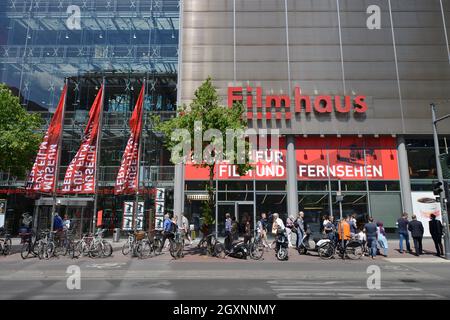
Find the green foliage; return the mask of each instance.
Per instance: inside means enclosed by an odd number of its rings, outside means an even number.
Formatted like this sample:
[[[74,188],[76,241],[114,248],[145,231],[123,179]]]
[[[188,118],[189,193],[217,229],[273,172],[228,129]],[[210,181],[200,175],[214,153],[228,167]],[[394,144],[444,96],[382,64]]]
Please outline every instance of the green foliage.
[[[31,167],[42,137],[37,131],[42,125],[42,118],[37,114],[29,114],[26,110],[20,103],[19,98],[13,95],[6,85],[0,83],[0,171],[9,172],[14,176],[22,178]]]
[[[226,150],[225,145],[225,134],[228,129],[245,131],[247,127],[246,119],[243,117],[244,111],[242,103],[236,103],[230,108],[220,105],[219,97],[215,88],[212,83],[212,79],[208,78],[195,92],[193,101],[188,106],[184,105],[178,108],[178,116],[172,119],[162,122],[158,118],[154,118],[155,128],[159,131],[164,134],[164,141],[167,148],[172,151],[180,142],[180,140],[172,140],[172,133],[178,129],[184,129],[188,131],[191,138],[190,151],[194,152],[194,126],[196,121],[202,121],[202,137],[207,130],[212,129],[218,130],[222,133],[224,158],[228,158],[232,154],[236,154],[238,149],[238,143],[242,143],[242,141],[234,141],[234,148],[231,150]],[[214,178],[214,164],[201,163],[197,163],[196,166],[201,167],[207,167],[210,172],[207,184],[208,193],[210,197],[205,206],[203,212],[204,217],[210,224],[214,223],[213,214],[215,206],[213,176]],[[251,169],[250,160],[248,156],[249,145],[248,141],[245,141],[245,156],[244,163],[239,164],[235,163],[238,174],[245,175]],[[209,145],[213,144],[215,140],[202,142],[202,152]]]

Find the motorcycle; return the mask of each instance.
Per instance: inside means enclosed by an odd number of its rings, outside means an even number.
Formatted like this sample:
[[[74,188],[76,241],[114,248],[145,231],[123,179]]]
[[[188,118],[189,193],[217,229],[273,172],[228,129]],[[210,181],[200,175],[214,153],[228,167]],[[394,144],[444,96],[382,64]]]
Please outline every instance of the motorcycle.
[[[250,254],[249,246],[242,241],[238,241],[238,242],[233,243],[230,250],[226,250],[226,255],[229,256],[236,258],[242,259],[246,259]]]
[[[277,234],[276,245],[276,255],[277,259],[281,261],[288,260],[288,240],[287,235],[285,230],[281,231],[280,229]]]
[[[307,254],[309,250],[309,252],[316,252],[320,254],[325,252],[328,248],[331,242],[332,241],[328,238],[324,238],[314,237],[312,241],[310,240],[310,236],[309,234],[305,234],[300,244],[297,248],[297,250],[300,255],[303,254]]]

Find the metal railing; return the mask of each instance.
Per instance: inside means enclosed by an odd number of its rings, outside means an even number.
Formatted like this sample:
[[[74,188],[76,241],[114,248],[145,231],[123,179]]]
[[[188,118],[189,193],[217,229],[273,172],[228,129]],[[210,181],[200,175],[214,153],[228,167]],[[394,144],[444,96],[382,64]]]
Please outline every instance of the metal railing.
[[[141,184],[145,186],[157,184],[161,182],[173,182],[175,176],[174,173],[174,166],[143,166],[141,169]],[[98,173],[99,185],[102,186],[114,186],[118,172],[120,167],[116,166],[101,166]],[[26,184],[24,179],[18,179],[5,172],[0,172],[0,186],[22,187]],[[67,166],[60,166],[59,185],[61,185],[63,181]]]

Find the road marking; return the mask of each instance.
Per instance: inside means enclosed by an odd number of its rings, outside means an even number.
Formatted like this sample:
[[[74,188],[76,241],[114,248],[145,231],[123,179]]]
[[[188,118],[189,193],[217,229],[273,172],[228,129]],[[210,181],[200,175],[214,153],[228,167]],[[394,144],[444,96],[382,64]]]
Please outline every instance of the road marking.
[[[105,269],[116,269],[120,268],[125,265],[127,264],[125,263],[103,263],[101,264],[92,264],[86,265],[86,268],[90,268]]]
[[[436,257],[437,258],[385,258],[385,262],[386,261],[393,263],[450,263],[450,260],[448,260]]]

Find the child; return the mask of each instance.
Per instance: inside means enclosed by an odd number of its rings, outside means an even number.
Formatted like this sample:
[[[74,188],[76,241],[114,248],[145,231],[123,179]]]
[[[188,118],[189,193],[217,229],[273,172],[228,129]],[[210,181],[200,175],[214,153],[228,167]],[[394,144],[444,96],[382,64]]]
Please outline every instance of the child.
[[[363,229],[359,229],[359,232],[357,234],[357,240],[359,240],[362,244],[366,256],[368,251],[366,246],[367,240],[366,234],[364,233]]]

